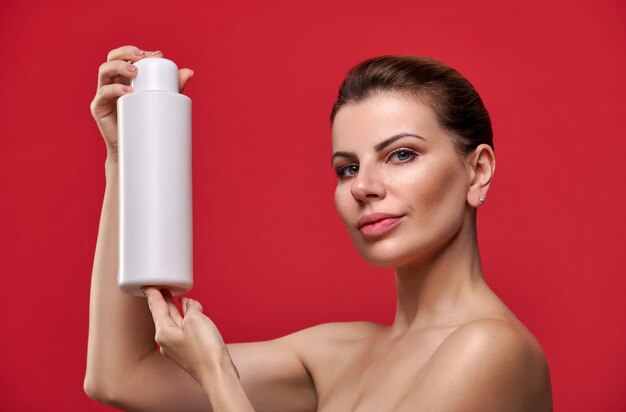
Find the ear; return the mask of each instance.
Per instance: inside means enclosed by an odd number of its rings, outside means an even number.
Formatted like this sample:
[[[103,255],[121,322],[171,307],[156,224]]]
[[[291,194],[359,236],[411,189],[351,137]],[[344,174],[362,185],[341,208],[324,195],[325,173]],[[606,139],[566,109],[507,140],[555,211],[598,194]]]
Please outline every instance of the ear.
[[[467,195],[467,203],[477,209],[485,200],[492,180],[495,172],[495,154],[491,146],[484,144],[480,144],[469,157],[468,169],[470,180]]]

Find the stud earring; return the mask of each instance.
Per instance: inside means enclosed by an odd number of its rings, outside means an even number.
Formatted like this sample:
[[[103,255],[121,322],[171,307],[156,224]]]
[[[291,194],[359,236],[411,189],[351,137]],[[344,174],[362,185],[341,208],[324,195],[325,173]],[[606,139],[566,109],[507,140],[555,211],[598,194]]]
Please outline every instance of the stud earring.
[[[485,198],[482,196],[480,196],[479,199],[481,203],[484,202]]]

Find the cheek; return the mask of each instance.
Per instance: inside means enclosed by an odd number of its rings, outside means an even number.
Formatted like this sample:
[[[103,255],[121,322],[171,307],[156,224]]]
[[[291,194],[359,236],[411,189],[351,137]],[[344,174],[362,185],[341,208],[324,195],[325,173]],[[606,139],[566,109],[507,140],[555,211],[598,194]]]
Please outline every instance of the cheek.
[[[349,206],[348,199],[346,199],[346,190],[339,183],[335,189],[334,198],[335,206],[339,216],[344,223],[347,224],[346,219],[347,221],[348,210]]]
[[[437,231],[448,231],[459,225],[464,215],[466,194],[467,190],[464,171],[459,167],[449,166],[445,168],[445,163],[441,162],[436,167],[415,169],[396,179],[397,183],[397,190],[405,191],[404,197],[410,200],[410,207],[416,220],[425,225]]]

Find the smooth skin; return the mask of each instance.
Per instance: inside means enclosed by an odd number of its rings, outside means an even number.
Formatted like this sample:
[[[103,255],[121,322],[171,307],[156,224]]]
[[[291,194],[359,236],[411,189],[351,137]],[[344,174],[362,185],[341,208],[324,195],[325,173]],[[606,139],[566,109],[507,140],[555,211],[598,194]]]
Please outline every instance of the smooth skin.
[[[335,205],[358,251],[373,265],[394,268],[397,291],[396,320],[390,325],[362,322],[338,322],[319,325],[264,342],[224,343],[216,325],[205,315],[199,302],[181,298],[182,315],[169,292],[155,287],[144,288],[147,299],[126,295],[117,288],[118,166],[115,103],[134,74],[125,70],[128,63],[149,56],[152,52],[135,55],[136,46],[125,46],[111,51],[100,69],[98,91],[90,108],[107,144],[106,187],[92,276],[88,357],[84,391],[94,399],[130,411],[418,411],[552,411],[549,369],[543,352],[536,339],[489,288],[483,279],[476,237],[476,210],[482,203],[479,198],[486,197],[495,171],[495,156],[490,146],[482,145],[465,157],[456,153],[451,136],[439,127],[430,108],[411,97],[382,92],[357,103],[349,103],[338,111],[332,130],[333,152],[332,166],[339,172],[335,194]],[[365,237],[355,225],[360,216],[378,211],[403,215],[399,225],[377,238]],[[182,68],[179,75],[181,92],[193,72]],[[378,152],[374,147],[387,140],[389,144]],[[389,137],[403,135],[390,143]]]

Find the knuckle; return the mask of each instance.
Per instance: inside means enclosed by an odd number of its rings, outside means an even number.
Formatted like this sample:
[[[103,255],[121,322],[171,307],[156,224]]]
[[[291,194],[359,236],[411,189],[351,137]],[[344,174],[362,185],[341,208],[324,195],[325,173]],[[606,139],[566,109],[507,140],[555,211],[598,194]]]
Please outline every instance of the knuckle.
[[[125,53],[129,53],[133,51],[131,50],[137,49],[139,48],[135,45],[126,45],[122,47],[122,49]]]
[[[107,57],[107,61],[111,61],[117,59],[122,59],[126,56],[130,54],[130,51],[135,49],[138,48],[134,45],[125,45],[120,47],[119,47],[112,50],[108,52]]]
[[[100,64],[98,71],[98,72],[101,76],[106,70],[106,69],[108,66],[107,62],[103,62],[105,63]]]
[[[184,321],[186,321],[193,324],[201,322],[204,318],[203,314],[199,312],[195,311],[192,311],[185,316]]]
[[[166,338],[166,337],[162,329],[158,328],[155,333],[155,337],[154,337],[156,344],[157,342],[160,346],[161,345],[165,344]]]
[[[196,311],[192,311],[188,314],[187,318],[192,321],[196,321],[200,319],[200,313]]]

